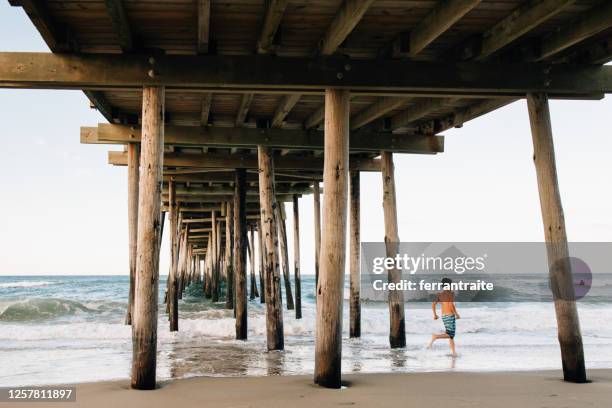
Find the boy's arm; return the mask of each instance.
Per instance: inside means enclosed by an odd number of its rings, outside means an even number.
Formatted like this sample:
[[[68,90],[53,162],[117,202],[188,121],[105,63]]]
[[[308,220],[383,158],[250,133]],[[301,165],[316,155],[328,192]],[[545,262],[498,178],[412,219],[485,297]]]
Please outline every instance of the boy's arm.
[[[432,309],[434,317],[434,320],[437,320],[439,318],[437,314],[437,309],[436,311],[438,301],[437,300],[433,302],[432,303]]]

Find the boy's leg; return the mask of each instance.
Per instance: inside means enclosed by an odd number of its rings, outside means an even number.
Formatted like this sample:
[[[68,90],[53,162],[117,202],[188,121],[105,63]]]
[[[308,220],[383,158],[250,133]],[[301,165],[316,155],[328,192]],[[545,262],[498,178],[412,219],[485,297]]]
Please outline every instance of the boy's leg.
[[[450,335],[449,337],[449,343],[451,351],[451,355],[454,357],[457,356],[456,350],[455,349],[455,345],[454,338],[450,338]]]
[[[450,338],[450,336],[446,333],[442,333],[438,334],[432,334],[432,336],[430,341],[428,344],[427,348],[431,348],[435,340],[439,339]]]

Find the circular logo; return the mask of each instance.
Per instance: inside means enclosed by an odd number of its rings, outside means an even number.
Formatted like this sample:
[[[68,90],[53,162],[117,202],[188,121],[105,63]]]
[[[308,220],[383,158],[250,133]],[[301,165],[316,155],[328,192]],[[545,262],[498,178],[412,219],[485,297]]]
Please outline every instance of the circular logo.
[[[582,299],[590,290],[592,283],[592,273],[587,263],[581,259],[576,257],[561,258],[551,267],[551,278],[554,276],[558,278],[556,282],[551,281],[550,284],[553,295],[555,299],[576,300]],[[569,272],[571,279],[571,286],[567,285],[568,282],[563,278]],[[569,265],[569,271],[566,269]]]

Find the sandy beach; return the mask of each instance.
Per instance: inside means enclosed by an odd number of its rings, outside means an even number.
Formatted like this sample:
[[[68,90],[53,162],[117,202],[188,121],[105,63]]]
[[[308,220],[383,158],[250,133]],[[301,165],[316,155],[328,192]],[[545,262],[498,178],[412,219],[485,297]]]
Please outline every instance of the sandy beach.
[[[461,407],[512,408],[547,407],[602,407],[609,406],[612,389],[612,370],[590,370],[589,374],[592,382],[588,384],[574,384],[561,381],[559,371],[479,373],[451,372],[407,374],[368,374],[346,375],[347,387],[341,390],[324,389],[313,385],[311,376],[277,376],[242,378],[195,378],[171,381],[160,384],[160,388],[154,391],[136,391],[128,389],[128,381],[88,383],[77,385],[77,402],[61,404],[55,403],[40,403],[37,407],[131,407],[135,408],[174,407],[188,408],[205,406],[218,408],[261,407],[289,407],[293,408],[350,406],[357,407],[439,407],[444,406]]]

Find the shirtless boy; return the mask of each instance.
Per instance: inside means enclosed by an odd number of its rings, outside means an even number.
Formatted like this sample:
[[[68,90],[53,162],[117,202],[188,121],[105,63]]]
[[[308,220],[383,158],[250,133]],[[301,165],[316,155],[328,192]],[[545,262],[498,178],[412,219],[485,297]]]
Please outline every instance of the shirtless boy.
[[[456,326],[456,319],[461,319],[456,309],[454,301],[454,295],[452,291],[448,290],[444,290],[438,294],[436,299],[432,304],[432,309],[435,320],[439,319],[437,312],[437,304],[441,302],[441,314],[445,329],[445,333],[433,334],[427,348],[431,348],[435,340],[440,339],[449,339],[449,343],[451,351],[451,356],[456,357],[457,355],[454,341]],[[442,284],[450,284],[452,281],[448,278],[442,278]]]

